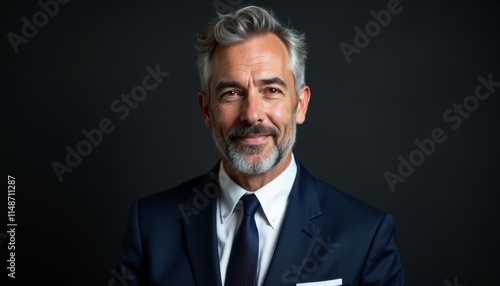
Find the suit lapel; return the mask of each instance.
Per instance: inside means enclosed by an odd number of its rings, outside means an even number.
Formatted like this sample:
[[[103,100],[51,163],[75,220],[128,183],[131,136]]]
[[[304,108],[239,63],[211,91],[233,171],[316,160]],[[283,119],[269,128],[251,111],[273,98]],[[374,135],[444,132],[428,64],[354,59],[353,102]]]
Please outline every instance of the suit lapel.
[[[321,215],[321,211],[318,200],[316,188],[316,181],[304,168],[297,159],[296,161],[298,169],[296,178],[291,191],[287,208],[280,233],[271,263],[268,269],[264,285],[274,285],[294,283],[298,280],[305,262],[310,255],[321,229],[311,222],[312,219]],[[217,196],[220,189],[217,179],[219,163],[208,174],[202,177],[185,202],[184,208],[190,210],[189,220],[183,219],[182,223],[190,260],[192,267],[196,285],[222,285],[220,273],[216,227],[216,209]]]
[[[312,223],[311,219],[321,215],[321,211],[318,200],[316,189],[316,181],[303,167],[297,159],[297,175],[291,191],[283,223],[271,263],[268,270],[264,285],[274,285],[294,283],[296,282],[307,259],[311,254],[314,243],[318,237],[321,229]]]
[[[202,177],[199,182],[193,189],[190,195],[185,202],[185,210],[189,210],[190,214],[188,219],[182,219],[183,228],[186,241],[194,278],[197,285],[221,285],[220,271],[216,229],[216,206],[217,198],[220,188],[217,180],[218,164],[209,173]]]

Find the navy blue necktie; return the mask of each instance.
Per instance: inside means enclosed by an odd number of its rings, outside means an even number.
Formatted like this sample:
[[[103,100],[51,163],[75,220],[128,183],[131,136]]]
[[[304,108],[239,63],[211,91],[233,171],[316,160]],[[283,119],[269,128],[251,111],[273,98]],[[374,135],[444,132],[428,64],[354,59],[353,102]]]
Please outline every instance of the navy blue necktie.
[[[258,230],[255,222],[254,215],[260,204],[257,198],[254,194],[242,196],[243,207],[244,215],[240,226],[234,240],[226,273],[225,286],[253,286],[257,285],[257,268],[259,245],[259,241]]]

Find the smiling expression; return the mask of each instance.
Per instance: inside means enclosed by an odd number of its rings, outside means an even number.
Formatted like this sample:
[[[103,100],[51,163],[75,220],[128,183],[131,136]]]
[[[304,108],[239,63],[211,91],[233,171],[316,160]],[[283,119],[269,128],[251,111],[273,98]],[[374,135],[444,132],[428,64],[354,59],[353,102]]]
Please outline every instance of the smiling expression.
[[[227,163],[235,170],[243,174],[252,175],[266,173],[281,162],[286,157],[291,155],[291,150],[295,141],[296,125],[304,122],[309,98],[309,88],[305,85],[299,92],[299,97],[296,96],[294,76],[289,68],[289,56],[285,45],[276,35],[270,33],[262,35],[257,35],[239,44],[217,46],[212,55],[211,66],[211,76],[209,82],[209,97],[200,92],[198,99],[204,118],[206,126],[212,129],[215,142],[222,155],[223,163]]]

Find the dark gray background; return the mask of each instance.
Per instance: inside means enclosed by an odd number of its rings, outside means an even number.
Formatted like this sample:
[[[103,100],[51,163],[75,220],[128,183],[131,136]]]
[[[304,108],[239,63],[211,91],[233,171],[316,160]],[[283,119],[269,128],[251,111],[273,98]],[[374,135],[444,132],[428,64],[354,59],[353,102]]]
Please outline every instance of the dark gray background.
[[[107,285],[118,259],[118,250],[126,225],[128,211],[133,199],[166,189],[209,170],[218,158],[209,130],[204,127],[196,102],[199,85],[195,63],[194,41],[197,33],[217,12],[211,1],[114,1],[70,1],[26,44],[21,44],[17,55],[6,37],[10,31],[21,36],[22,16],[32,20],[33,14],[41,9],[35,1],[17,3],[3,1],[1,5],[2,93],[3,141],[2,174],[15,176],[17,183],[17,278],[15,282],[29,281],[43,285]],[[244,1],[240,4],[254,4],[272,8],[278,16],[306,34],[309,50],[306,79],[313,92],[306,123],[300,127],[295,153],[313,175],[394,215],[397,223],[397,238],[408,285],[453,285],[456,276],[460,285],[492,285],[498,283],[499,255],[499,128],[499,87],[456,131],[443,121],[442,113],[474,92],[479,74],[500,82],[499,4],[492,1],[401,1],[403,12],[392,16],[391,22],[348,64],[339,47],[342,41],[353,44],[354,26],[362,27],[373,18],[369,11],[386,9],[388,1],[274,1]],[[67,145],[74,147],[83,137],[81,129],[95,129],[102,118],[110,118],[116,127],[60,184],[50,166],[53,161],[64,163]],[[383,176],[384,171],[397,172],[399,154],[405,157],[416,148],[413,140],[428,138],[434,128],[443,128],[448,137],[405,182],[396,184],[396,192],[391,192]],[[171,74],[123,121],[110,110],[110,103],[142,82],[146,66],[157,66]],[[1,246],[0,282],[6,278],[6,245],[4,240]],[[5,193],[2,205],[0,233],[5,233],[7,206]]]

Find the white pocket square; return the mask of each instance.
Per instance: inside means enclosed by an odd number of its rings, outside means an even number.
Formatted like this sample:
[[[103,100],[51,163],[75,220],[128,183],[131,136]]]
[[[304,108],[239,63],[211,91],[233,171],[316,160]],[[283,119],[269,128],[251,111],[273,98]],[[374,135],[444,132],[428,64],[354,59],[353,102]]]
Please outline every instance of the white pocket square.
[[[342,284],[342,279],[340,278],[338,279],[329,280],[323,281],[314,282],[300,283],[295,284],[298,286],[341,286]]]

